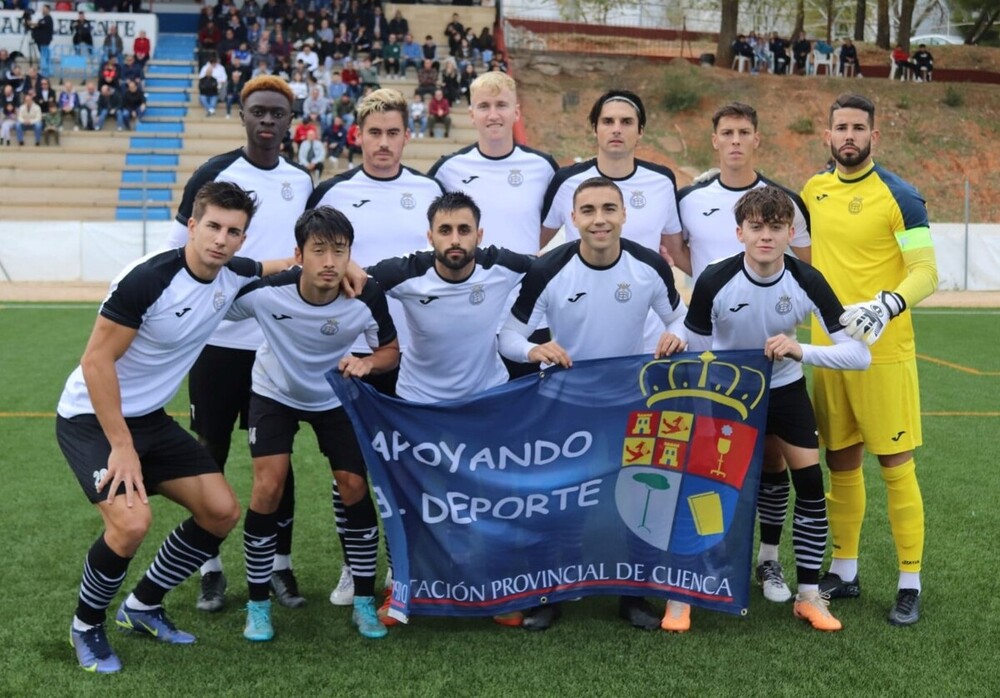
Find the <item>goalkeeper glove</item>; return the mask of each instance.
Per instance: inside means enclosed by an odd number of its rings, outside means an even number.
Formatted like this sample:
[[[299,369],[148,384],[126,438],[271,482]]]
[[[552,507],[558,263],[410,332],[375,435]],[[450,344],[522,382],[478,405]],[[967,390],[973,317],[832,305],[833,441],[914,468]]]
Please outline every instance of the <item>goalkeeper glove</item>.
[[[879,338],[890,320],[896,317],[906,309],[906,302],[899,294],[889,291],[880,291],[873,301],[848,306],[840,318],[840,322],[844,327],[847,334],[855,339],[864,341],[869,345],[873,345]]]

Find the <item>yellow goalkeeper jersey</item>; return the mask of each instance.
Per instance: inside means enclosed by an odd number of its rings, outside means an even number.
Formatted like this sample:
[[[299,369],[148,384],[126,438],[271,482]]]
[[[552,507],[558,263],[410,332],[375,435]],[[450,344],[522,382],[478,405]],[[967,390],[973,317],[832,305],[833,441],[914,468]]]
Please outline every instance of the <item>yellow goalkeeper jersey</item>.
[[[815,175],[806,183],[801,196],[809,212],[812,242],[812,263],[826,278],[842,303],[846,305],[871,300],[882,290],[895,290],[908,275],[904,252],[932,246],[925,201],[913,186],[896,175],[873,163],[866,169],[847,179],[835,170]],[[907,311],[890,322],[879,341],[871,347],[873,363],[890,363],[915,357],[914,336],[911,313]],[[816,344],[830,343],[814,317],[812,340]]]

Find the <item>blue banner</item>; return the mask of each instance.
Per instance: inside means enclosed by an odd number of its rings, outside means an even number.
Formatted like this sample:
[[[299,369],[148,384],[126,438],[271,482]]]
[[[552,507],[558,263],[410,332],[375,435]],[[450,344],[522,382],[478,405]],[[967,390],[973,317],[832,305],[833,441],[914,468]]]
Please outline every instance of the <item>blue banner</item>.
[[[331,371],[326,376],[352,418],[372,478],[376,500],[390,544],[395,577],[390,614],[404,621],[409,614],[471,616],[493,615],[587,595],[611,594],[671,597],[713,610],[744,614],[748,604],[755,506],[760,473],[771,366],[760,351],[683,354],[652,362],[648,355],[578,362],[570,369],[550,369],[462,400],[423,405],[385,397],[366,384]]]

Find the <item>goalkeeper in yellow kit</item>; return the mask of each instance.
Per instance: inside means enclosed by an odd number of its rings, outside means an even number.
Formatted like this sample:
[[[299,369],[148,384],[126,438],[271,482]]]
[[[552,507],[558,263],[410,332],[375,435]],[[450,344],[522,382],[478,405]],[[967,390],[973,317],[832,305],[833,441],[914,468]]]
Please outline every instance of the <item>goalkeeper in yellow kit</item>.
[[[872,366],[865,372],[846,372],[817,368],[814,372],[814,402],[818,426],[830,472],[828,507],[834,559],[819,588],[834,599],[860,595],[858,571],[859,539],[866,503],[862,461],[865,448],[877,456],[887,491],[889,517],[900,569],[896,600],[888,618],[893,625],[910,625],[919,621],[924,523],[923,503],[915,472],[914,449],[922,443],[919,394],[911,313],[906,312],[937,289],[937,273],[925,202],[912,185],[873,162],[871,152],[878,143],[874,104],[864,96],[845,93],[832,104],[826,138],[836,167],[809,179],[801,194],[811,217],[813,264],[823,273],[846,309],[841,321],[849,334],[872,345]],[[812,337],[817,344],[828,341],[814,318]]]

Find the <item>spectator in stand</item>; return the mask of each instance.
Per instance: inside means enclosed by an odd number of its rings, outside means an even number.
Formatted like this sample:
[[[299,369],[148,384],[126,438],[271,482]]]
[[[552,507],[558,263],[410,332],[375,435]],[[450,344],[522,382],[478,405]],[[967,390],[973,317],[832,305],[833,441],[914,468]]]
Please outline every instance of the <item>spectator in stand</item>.
[[[853,76],[860,76],[860,72],[858,62],[857,50],[850,38],[844,38],[841,46],[839,58],[839,75],[846,77],[849,65]]]
[[[293,71],[291,79],[288,84],[292,90],[294,97],[294,101],[292,107],[293,114],[297,117],[302,117],[304,113],[303,108],[304,101],[308,96],[308,87],[300,71]]]
[[[88,81],[83,92],[79,96],[79,112],[81,128],[88,130],[96,130],[96,125],[98,113],[98,106],[100,95],[97,89],[94,81]]]
[[[98,87],[108,86],[115,90],[119,88],[121,80],[121,70],[117,62],[113,59],[108,59],[102,68],[98,80]]]
[[[445,97],[451,105],[457,104],[461,94],[461,78],[456,67],[454,58],[445,59],[443,70],[440,77],[442,89]]]
[[[904,80],[909,76],[915,76],[915,64],[910,61],[908,52],[904,50],[900,44],[897,44],[891,53],[892,60],[898,68],[899,79]]]
[[[4,76],[7,83],[14,91],[17,95],[19,101],[24,92],[33,90],[26,89],[26,81],[22,73],[20,66],[14,63]]]
[[[315,39],[310,38],[305,40],[300,51],[296,55],[296,63],[301,62],[305,72],[313,73],[319,69],[319,56],[314,50]]]
[[[230,76],[235,72],[239,72],[243,77],[242,82],[247,82],[251,77],[250,63],[244,61],[234,53],[232,60],[232,63],[229,69],[228,73]]]
[[[361,82],[362,92],[366,92],[370,87],[372,90],[380,88],[379,77],[377,68],[373,65],[371,59],[366,57],[361,59],[358,74]]]
[[[261,76],[271,75],[272,73],[267,59],[260,59],[257,63],[257,67],[252,72],[250,77],[254,78]]]
[[[453,55],[453,57],[457,63],[458,72],[461,73],[464,69],[465,65],[472,63],[475,59],[470,43],[466,38],[462,38],[456,51]]]
[[[444,29],[444,33],[448,40],[449,44],[450,55],[454,56],[461,40],[465,35],[465,30],[464,26],[460,21],[459,13],[453,13],[451,20]]]
[[[319,125],[310,118],[310,116],[305,116],[296,126],[292,135],[293,147],[297,154],[300,145],[306,140],[308,134],[312,132],[319,136]]]
[[[103,85],[100,89],[97,106],[97,116],[95,126],[95,130],[99,131],[102,129],[106,119],[110,116],[114,116],[117,121],[117,117],[121,104],[121,96],[107,85]],[[117,129],[122,130],[120,125]]]
[[[18,107],[12,102],[4,102],[2,109],[2,114],[0,114],[0,142],[7,146],[11,146],[11,131],[15,130],[17,122],[17,111]]]
[[[239,43],[234,31],[227,27],[224,32],[223,37],[216,47],[216,52],[220,59],[220,63],[227,68],[230,64],[232,53],[238,47]]]
[[[310,130],[306,135],[305,140],[300,144],[298,156],[298,161],[305,169],[309,171],[315,183],[321,180],[327,155],[324,143],[320,140],[316,130]]]
[[[484,66],[488,65],[492,59],[495,49],[495,41],[487,26],[483,28],[478,38],[478,48],[481,54],[481,59]]]
[[[118,125],[126,130],[131,130],[132,122],[134,120],[136,124],[140,123],[146,109],[146,98],[139,82],[130,79],[126,84],[126,88],[121,98],[121,106],[118,112]]]
[[[335,116],[329,128],[324,131],[323,136],[323,141],[326,146],[328,157],[332,160],[334,169],[339,169],[339,158],[346,146],[346,140],[348,128],[341,117]]]
[[[79,110],[80,108],[80,100],[73,87],[72,82],[68,80],[63,84],[63,89],[58,96],[57,103],[64,122],[66,118],[72,118],[74,123],[73,131],[78,131],[80,122]]]
[[[353,54],[356,61],[364,56],[370,56],[372,48],[372,40],[366,26],[359,26],[354,36],[353,49]]]
[[[382,69],[385,75],[391,79],[399,79],[401,76],[401,45],[397,40],[397,35],[390,32],[387,43],[383,46],[382,53]]]
[[[239,11],[245,25],[249,27],[258,21],[257,20],[260,13],[260,4],[255,0],[245,0]]]
[[[371,9],[371,15],[365,24],[368,28],[368,31],[373,40],[385,40],[390,32],[388,22],[383,13],[383,10],[380,4],[375,4]]]
[[[256,47],[264,33],[259,22],[254,21],[248,26],[245,39],[248,46],[251,47]]]
[[[433,95],[438,88],[438,69],[430,59],[425,58],[423,62],[423,66],[418,72],[418,83],[417,92],[422,96],[429,95]]]
[[[116,24],[110,23],[103,42],[102,51],[102,63],[112,59],[116,62],[121,62],[124,52],[123,41],[118,33]]]
[[[16,108],[20,106],[20,95],[17,93],[12,84],[8,83],[3,85],[2,99],[0,101],[3,105],[12,104]]]
[[[293,44],[303,40],[307,32],[310,21],[303,8],[300,7],[295,10],[291,20],[287,27],[288,40]]]
[[[788,42],[776,32],[772,32],[771,38],[768,47],[773,59],[773,70],[775,74],[786,74],[789,65],[788,48]]]
[[[746,58],[748,62],[747,65],[752,68],[754,64],[755,57],[753,49],[747,41],[747,37],[743,34],[739,34],[731,47],[735,58],[736,57],[742,57]]]
[[[320,22],[320,26],[316,33],[318,38],[317,52],[319,55],[320,63],[325,65],[327,58],[333,57],[334,47],[335,34],[333,30],[329,19],[324,17]]]
[[[24,146],[24,132],[27,128],[33,130],[35,134],[35,146],[40,145],[43,126],[43,117],[41,109],[34,101],[32,93],[28,92],[23,95],[23,101],[18,109],[17,116],[17,121],[15,126],[16,134],[19,146]]]
[[[442,89],[438,88],[434,93],[434,97],[430,102],[428,110],[430,115],[429,128],[430,134],[433,139],[434,135],[434,127],[439,123],[444,126],[444,138],[450,138],[450,129],[452,120],[450,114],[451,106]]]
[[[217,53],[222,37],[221,31],[214,20],[209,20],[201,29],[198,33],[197,42],[199,53],[199,60],[202,62],[206,61],[209,55],[213,55]]]
[[[797,74],[805,75],[807,62],[812,49],[811,43],[808,39],[805,32],[800,31],[798,38],[792,46],[792,50],[794,62],[794,69]]]
[[[40,7],[42,15],[38,20],[31,24],[31,37],[39,50],[39,61],[42,74],[51,75],[51,44],[53,40],[55,28],[53,18],[51,17],[49,5],[44,4]]]
[[[918,48],[918,51],[913,54],[913,63],[915,67],[917,81],[931,81],[934,63],[933,56],[927,49],[925,44],[921,43]]]
[[[471,101],[470,94],[471,84],[477,79],[478,75],[473,64],[468,62],[462,72],[460,85],[462,97],[464,98],[471,107]]]
[[[199,13],[198,22],[198,32],[200,33],[209,22],[214,23],[217,16],[215,11],[216,7],[211,4],[206,2],[202,6]]]
[[[249,45],[244,39],[239,45],[231,54],[230,65],[230,69],[237,66],[241,66],[245,69],[252,64],[253,54],[249,49]]]
[[[225,100],[226,106],[226,118],[230,120],[233,105],[242,110],[241,92],[246,83],[250,79],[245,72],[235,67],[230,73],[230,80],[227,82]]]
[[[424,138],[428,123],[428,119],[427,106],[423,96],[416,90],[409,106],[408,127],[412,138]]]
[[[270,53],[276,62],[284,60],[286,61],[290,59],[291,51],[291,46],[285,38],[279,26],[275,31],[273,39],[270,43]]]
[[[360,96],[362,91],[361,80],[357,70],[355,70],[353,61],[347,59],[344,63],[344,67],[341,72],[342,81],[347,87],[347,92],[354,101]]]
[[[62,129],[62,115],[55,103],[50,103],[48,109],[43,116],[43,140],[45,145],[50,145],[50,139],[54,139],[56,147],[60,145],[60,133]]]
[[[0,48],[0,81],[2,81],[8,71],[16,62],[15,58],[12,58],[8,50],[4,48]]]
[[[362,149],[360,143],[360,137],[361,133],[360,128],[356,121],[352,121],[348,129],[346,137],[346,148],[348,152],[348,165],[353,166],[353,156],[362,154]]]
[[[144,30],[140,30],[138,35],[133,42],[132,54],[137,64],[144,70],[146,64],[151,56],[151,43]]]
[[[344,65],[351,57],[353,50],[353,36],[344,22],[340,23],[337,35],[333,43],[333,59],[336,64]]]
[[[340,117],[349,128],[354,122],[354,113],[356,106],[356,102],[350,97],[349,93],[345,92],[335,106],[335,115]]]
[[[120,81],[127,81],[131,80],[136,82],[141,86],[144,81],[144,73],[142,65],[137,62],[132,54],[125,56],[124,62],[121,69],[120,77]]]
[[[438,62],[437,51],[437,46],[432,36],[428,34],[425,38],[425,41],[421,47],[423,58],[432,62],[434,68],[437,69],[440,67]]]
[[[747,42],[753,51],[754,55],[751,72],[756,74],[761,72],[765,73],[769,71],[771,57],[768,48],[768,43],[763,37],[759,37],[754,30],[747,35]]]
[[[414,40],[412,34],[406,34],[403,42],[401,46],[401,76],[405,78],[407,68],[411,66],[418,72],[422,64],[423,58],[423,53],[420,46]]]
[[[494,71],[498,71],[506,73],[508,72],[508,67],[505,55],[502,51],[496,51],[494,56],[489,65],[489,70]]]
[[[199,72],[199,100],[206,113],[206,117],[214,116],[220,94],[225,94],[227,78],[225,69],[219,63],[214,52]]]
[[[84,12],[80,11],[76,20],[71,23],[70,28],[72,35],[72,41],[75,55],[82,55],[85,48],[87,55],[93,56],[94,51],[93,30],[91,22],[86,18]]]
[[[34,95],[36,103],[45,115],[49,110],[49,106],[56,104],[57,100],[57,94],[51,88],[49,80],[43,77],[39,82],[39,88]]]
[[[327,95],[331,101],[331,103],[335,103],[339,101],[342,95],[347,93],[348,89],[343,81],[341,71],[336,70],[331,73],[329,82],[326,87],[327,91]]]
[[[303,104],[303,112],[306,114],[316,114],[319,120],[321,130],[324,131],[329,127],[332,121],[332,115],[330,111],[331,103],[329,99],[323,95],[319,86],[312,86]]]
[[[398,37],[405,37],[409,32],[409,28],[408,21],[403,16],[400,9],[397,8],[392,19],[388,22],[388,31],[390,34],[394,34]]]

